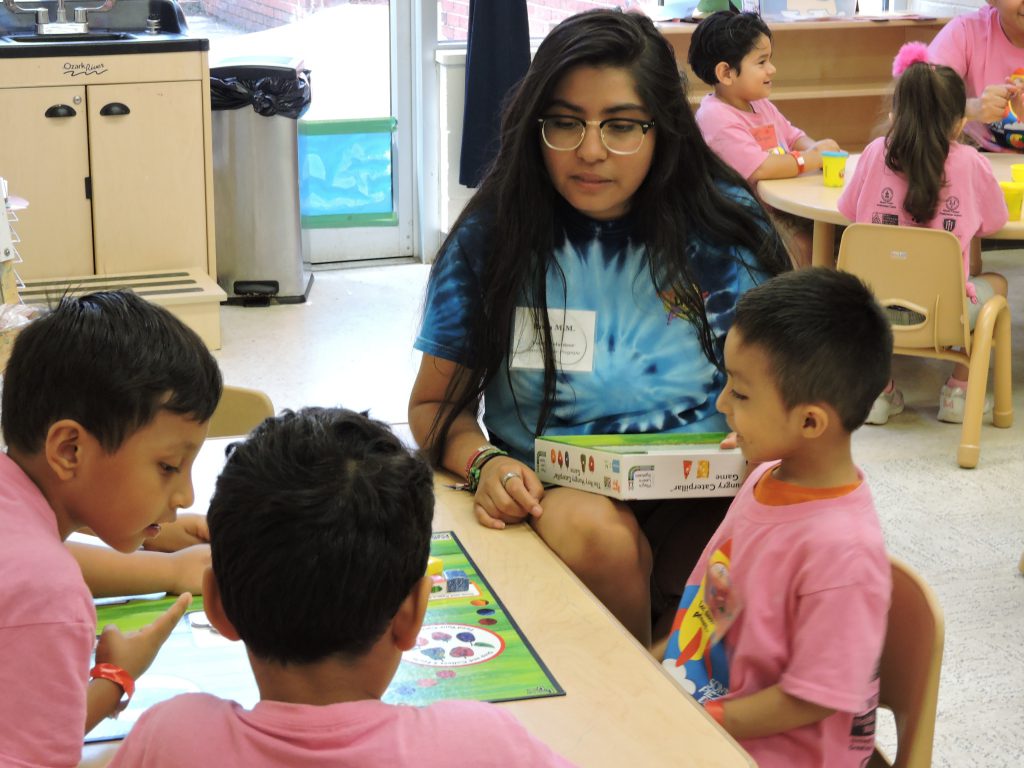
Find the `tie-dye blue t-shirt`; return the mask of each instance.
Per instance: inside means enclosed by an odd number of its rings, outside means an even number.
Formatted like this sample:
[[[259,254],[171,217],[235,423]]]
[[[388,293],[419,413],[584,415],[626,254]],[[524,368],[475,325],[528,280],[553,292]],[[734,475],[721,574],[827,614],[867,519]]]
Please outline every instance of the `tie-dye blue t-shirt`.
[[[554,403],[544,432],[550,434],[586,434],[719,431],[727,429],[724,418],[716,411],[715,401],[724,385],[724,376],[704,355],[696,330],[672,300],[656,293],[645,257],[645,247],[631,238],[631,220],[595,221],[562,204],[556,210],[556,228],[565,234],[555,242],[555,261],[547,276],[548,313],[558,348],[555,358],[560,367]],[[471,357],[466,347],[469,329],[480,317],[480,276],[487,268],[486,232],[480,216],[469,218],[439,257],[429,282],[422,325],[414,346],[420,351],[458,364],[467,364]],[[532,465],[534,432],[543,396],[543,369],[537,367],[537,356],[508,354],[512,376],[496,375],[484,393],[484,424],[492,440],[508,449],[514,457]],[[690,255],[691,272],[704,295],[705,308],[719,354],[740,294],[767,278],[750,252],[735,248],[730,254],[695,242]],[[533,333],[520,334],[518,324],[512,348],[528,346]],[[731,196],[752,206],[757,205],[744,190],[731,189]],[[516,314],[531,321],[533,313],[524,306]]]

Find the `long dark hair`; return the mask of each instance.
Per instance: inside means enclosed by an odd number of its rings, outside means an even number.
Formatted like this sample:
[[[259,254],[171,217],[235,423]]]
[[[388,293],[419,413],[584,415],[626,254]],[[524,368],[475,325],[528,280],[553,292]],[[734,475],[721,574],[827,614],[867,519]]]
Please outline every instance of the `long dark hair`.
[[[544,165],[537,120],[548,106],[554,91],[569,71],[581,66],[626,68],[633,76],[638,94],[655,121],[656,141],[650,170],[631,201],[635,237],[646,245],[648,266],[656,291],[674,294],[697,331],[705,356],[720,367],[702,296],[691,266],[698,232],[702,246],[717,249],[745,248],[755,255],[755,263],[742,266],[774,274],[789,269],[789,257],[763,211],[756,202],[739,202],[723,191],[722,184],[750,191],[745,181],[710,150],[700,132],[686,98],[686,89],[671,47],[645,15],[599,10],[578,14],[557,25],[542,42],[526,75],[509,99],[503,113],[500,148],[493,164],[440,248],[442,253],[452,244],[461,226],[470,216],[485,216],[489,224],[486,242],[489,263],[481,276],[481,316],[468,333],[469,364],[457,367],[444,396],[451,408],[439,410],[428,439],[433,458],[439,461],[449,428],[459,413],[474,405],[496,374],[510,375],[504,362],[511,340],[516,305],[525,298],[536,313],[544,354],[544,393],[535,433],[541,434],[554,401],[556,374],[547,309],[546,275],[554,262],[556,192]]]
[[[965,114],[966,90],[962,78],[950,67],[918,62],[908,66],[897,81],[893,94],[892,123],[886,137],[885,163],[890,169],[906,177],[908,189],[903,208],[920,224],[934,218],[942,187],[946,184],[944,169],[955,127]]]

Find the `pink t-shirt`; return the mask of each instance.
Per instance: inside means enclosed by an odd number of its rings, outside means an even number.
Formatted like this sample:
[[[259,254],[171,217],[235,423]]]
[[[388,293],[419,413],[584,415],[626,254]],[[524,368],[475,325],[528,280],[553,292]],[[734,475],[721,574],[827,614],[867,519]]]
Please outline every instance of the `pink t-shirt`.
[[[950,146],[944,172],[948,183],[941,191],[935,216],[923,226],[952,232],[961,244],[965,277],[969,277],[971,238],[990,234],[1002,228],[1008,218],[1007,206],[1001,189],[993,174],[990,163],[972,147],[953,142]],[[908,186],[905,177],[894,172],[885,165],[885,136],[869,143],[862,154],[838,201],[838,209],[846,218],[859,223],[876,223],[906,226],[919,226],[903,208]]]
[[[423,707],[389,705],[373,700],[318,706],[261,701],[251,710],[207,694],[184,694],[150,708],[141,716],[111,762],[111,767],[180,768],[217,764],[218,768],[249,768],[253,766],[278,766],[352,768],[411,766],[419,768],[449,768],[456,765],[486,767],[560,767],[573,765],[531,736],[511,714],[497,706],[480,702],[446,701]]]
[[[1001,85],[1017,68],[1024,68],[1024,48],[1019,48],[1010,43],[1000,26],[998,10],[990,6],[983,6],[975,12],[955,17],[946,24],[929,45],[929,59],[934,63],[947,65],[964,78],[968,98],[978,97],[988,85]],[[987,125],[975,121],[968,124],[964,129],[988,151],[1011,151],[995,142]]]
[[[754,112],[746,112],[726,103],[713,94],[708,94],[702,101],[695,115],[696,120],[705,140],[721,159],[736,170],[743,178],[749,179],[771,153],[781,154],[789,151],[798,140],[807,134],[791,124],[768,99],[750,102]]]
[[[0,766],[77,766],[81,758],[86,712],[86,690],[91,652],[95,641],[96,619],[92,598],[76,562],[61,540],[55,515],[35,483],[5,454],[0,452],[0,651]]]
[[[891,571],[871,493],[863,480],[853,491],[835,498],[774,506],[757,501],[753,489],[764,473],[779,466],[775,463],[758,467],[745,482],[686,584],[703,586],[702,600],[717,620],[713,643],[720,637],[726,651],[728,691],[722,700],[744,697],[777,684],[789,695],[838,711],[822,721],[782,733],[740,742],[761,768],[807,766],[858,768],[872,752],[878,689],[877,667],[885,635],[891,590]],[[664,668],[685,678],[685,667],[674,664],[673,633]],[[679,636],[674,642],[693,652],[692,638]],[[721,693],[722,683],[711,684]]]

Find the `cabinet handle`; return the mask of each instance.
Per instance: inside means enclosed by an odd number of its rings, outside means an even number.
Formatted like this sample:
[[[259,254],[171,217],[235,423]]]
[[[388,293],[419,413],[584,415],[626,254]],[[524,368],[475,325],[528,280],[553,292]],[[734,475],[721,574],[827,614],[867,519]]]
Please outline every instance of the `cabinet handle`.
[[[47,109],[44,114],[46,118],[63,118],[74,117],[77,113],[75,109],[65,104],[56,104]]]
[[[101,108],[99,114],[102,116],[118,116],[130,114],[130,110],[127,105],[118,102],[114,102],[106,105]]]

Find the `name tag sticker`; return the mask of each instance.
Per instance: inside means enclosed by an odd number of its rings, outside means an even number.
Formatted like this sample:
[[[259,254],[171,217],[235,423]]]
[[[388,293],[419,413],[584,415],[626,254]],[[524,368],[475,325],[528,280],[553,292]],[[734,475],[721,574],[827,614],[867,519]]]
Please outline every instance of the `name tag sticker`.
[[[573,310],[549,309],[549,318],[555,363],[559,370],[566,372],[592,372],[596,312],[587,310]],[[527,307],[517,307],[516,313],[512,355],[510,364],[512,369],[532,369],[543,370],[542,334],[535,322],[533,310]]]

